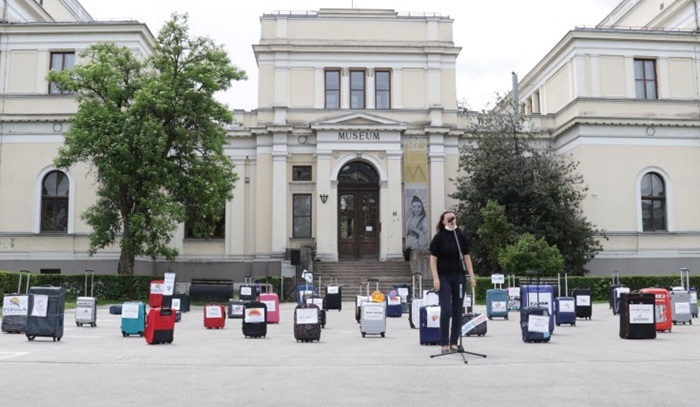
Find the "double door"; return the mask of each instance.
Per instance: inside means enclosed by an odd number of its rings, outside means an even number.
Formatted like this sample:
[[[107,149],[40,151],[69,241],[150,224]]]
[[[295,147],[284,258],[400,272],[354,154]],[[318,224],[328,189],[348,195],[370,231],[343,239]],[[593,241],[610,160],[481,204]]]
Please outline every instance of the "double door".
[[[366,187],[340,189],[338,201],[338,243],[339,259],[348,259],[378,258],[379,252],[379,236],[380,230],[379,215],[379,189],[370,189]]]

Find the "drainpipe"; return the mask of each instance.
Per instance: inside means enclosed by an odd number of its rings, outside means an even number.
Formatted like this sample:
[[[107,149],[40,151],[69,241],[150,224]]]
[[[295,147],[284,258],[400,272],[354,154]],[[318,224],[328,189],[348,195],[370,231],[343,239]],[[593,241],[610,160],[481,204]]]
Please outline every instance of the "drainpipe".
[[[516,116],[517,115],[519,110],[519,103],[518,82],[518,78],[516,73],[512,71],[512,85],[513,107],[513,112]]]

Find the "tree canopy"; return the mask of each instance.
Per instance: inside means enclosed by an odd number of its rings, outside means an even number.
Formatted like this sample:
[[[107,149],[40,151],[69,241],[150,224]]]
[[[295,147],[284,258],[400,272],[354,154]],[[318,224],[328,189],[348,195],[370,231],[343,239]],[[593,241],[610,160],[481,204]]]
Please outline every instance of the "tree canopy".
[[[233,123],[233,116],[228,107],[214,99],[214,93],[230,88],[232,81],[246,79],[245,72],[234,66],[222,46],[207,38],[189,36],[188,16],[174,14],[159,32],[153,55],[139,58],[126,48],[110,43],[97,43],[86,49],[73,70],[49,73],[48,80],[62,89],[76,94],[79,106],[53,164],[59,168],[68,168],[80,162],[87,164],[97,183],[97,200],[80,216],[91,228],[89,254],[118,242],[121,249],[118,274],[133,274],[134,256],[164,257],[172,260],[179,252],[169,244],[178,225],[189,218],[199,236],[208,237],[224,212],[225,203],[232,198],[237,177],[232,161],[223,153],[226,142],[226,125]]]
[[[470,142],[461,148],[459,162],[460,175],[455,178],[456,192],[450,196],[458,201],[457,210],[461,218],[461,224],[471,240],[471,251],[476,270],[481,274],[491,273],[498,267],[497,251],[514,242],[513,237],[529,233],[537,240],[541,238],[558,249],[563,257],[565,270],[572,274],[584,274],[585,264],[603,249],[596,237],[605,237],[604,232],[596,229],[583,214],[580,206],[587,190],[581,175],[576,172],[578,164],[568,156],[555,154],[546,138],[538,138],[526,131],[528,124],[521,115],[482,112],[474,125],[468,126],[468,135]],[[503,207],[506,222],[500,220],[493,208],[482,214],[490,200]],[[506,230],[500,248],[497,244],[498,230]],[[491,224],[484,229],[485,215],[491,216]],[[480,228],[487,234],[481,239],[478,232]],[[516,227],[514,231],[506,227],[507,222]]]

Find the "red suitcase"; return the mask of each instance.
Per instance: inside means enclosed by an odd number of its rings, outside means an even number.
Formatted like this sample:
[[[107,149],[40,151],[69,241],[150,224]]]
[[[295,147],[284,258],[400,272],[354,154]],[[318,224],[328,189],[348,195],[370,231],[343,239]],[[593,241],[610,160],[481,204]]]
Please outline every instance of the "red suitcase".
[[[210,303],[205,306],[203,310],[204,314],[204,327],[208,329],[219,329],[224,328],[225,325],[226,315],[224,306],[219,304],[214,303]]]
[[[163,296],[162,292],[164,284],[164,280],[154,280],[150,282],[149,299],[148,303],[150,307],[161,307],[163,302]]]
[[[147,315],[146,327],[144,336],[148,344],[172,343],[174,334],[174,330],[176,315],[176,311],[171,308],[161,308],[158,307],[150,309]]]

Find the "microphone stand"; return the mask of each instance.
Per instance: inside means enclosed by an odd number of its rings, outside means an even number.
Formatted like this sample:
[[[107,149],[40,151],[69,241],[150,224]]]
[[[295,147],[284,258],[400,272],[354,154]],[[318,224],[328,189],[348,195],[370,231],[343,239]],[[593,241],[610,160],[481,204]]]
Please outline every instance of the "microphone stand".
[[[444,353],[436,354],[429,356],[432,358],[443,356],[458,354],[462,356],[464,363],[467,364],[468,362],[466,356],[467,354],[481,357],[486,359],[487,355],[485,354],[470,352],[465,350],[463,344],[463,337],[466,333],[464,328],[466,324],[463,324],[462,327],[461,334],[459,338],[459,342],[458,347],[456,351],[451,351],[448,353]],[[473,305],[475,302],[474,289],[472,286],[472,297]]]

